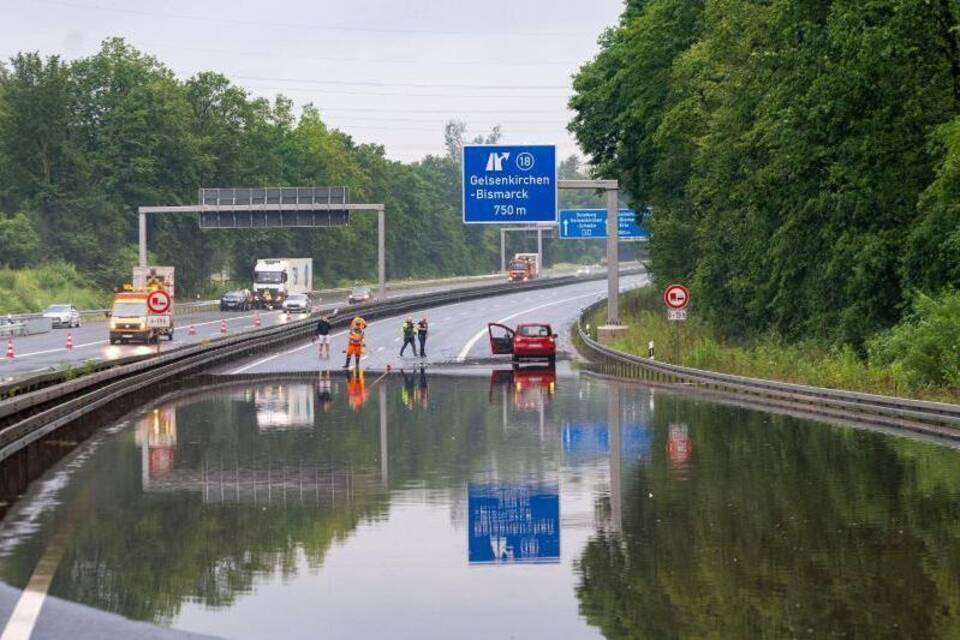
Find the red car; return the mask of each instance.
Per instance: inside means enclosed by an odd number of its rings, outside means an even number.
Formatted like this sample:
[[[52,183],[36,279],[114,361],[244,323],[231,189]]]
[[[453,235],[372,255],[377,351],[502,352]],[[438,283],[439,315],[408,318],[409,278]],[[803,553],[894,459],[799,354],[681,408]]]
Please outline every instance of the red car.
[[[514,329],[495,323],[489,323],[488,328],[492,354],[497,355],[512,355],[514,364],[518,364],[522,360],[547,360],[551,366],[555,364],[556,356],[556,344],[557,336],[553,331],[550,325],[545,323],[521,323]]]

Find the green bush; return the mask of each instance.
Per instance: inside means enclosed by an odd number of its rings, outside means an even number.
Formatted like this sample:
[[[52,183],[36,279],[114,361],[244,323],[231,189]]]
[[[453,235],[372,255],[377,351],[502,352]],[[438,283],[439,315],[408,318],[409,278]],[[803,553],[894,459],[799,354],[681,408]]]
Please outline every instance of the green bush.
[[[928,385],[960,387],[960,292],[948,291],[937,297],[920,294],[915,295],[911,312],[899,324],[869,341],[868,346],[871,362],[900,371],[915,385]]]
[[[74,266],[66,263],[53,263],[37,267],[22,269],[0,269],[0,314],[37,312],[54,303],[64,303],[73,304],[82,309],[102,308],[108,305],[111,295],[95,285],[79,273]]]

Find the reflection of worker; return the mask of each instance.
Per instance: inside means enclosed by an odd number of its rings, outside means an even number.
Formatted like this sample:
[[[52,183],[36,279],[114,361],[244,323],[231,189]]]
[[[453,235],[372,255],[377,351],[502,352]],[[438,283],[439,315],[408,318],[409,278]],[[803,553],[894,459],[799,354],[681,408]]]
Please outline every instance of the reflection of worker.
[[[420,358],[426,358],[425,345],[427,339],[428,327],[427,319],[424,317],[417,323],[416,330],[420,348]]]
[[[368,395],[365,385],[364,373],[359,369],[352,374],[348,374],[347,387],[348,402],[354,410],[359,410],[367,399]]]
[[[429,408],[429,400],[428,383],[425,368],[421,366],[420,370],[418,391],[420,406],[425,409]]]
[[[413,372],[409,373],[401,368],[401,372],[403,379],[403,386],[401,390],[401,398],[404,405],[409,409],[413,409],[415,397],[415,382]]]
[[[349,369],[351,356],[355,357],[356,361],[355,369],[360,370],[360,360],[363,353],[365,345],[364,340],[364,332],[367,325],[366,321],[362,317],[356,316],[351,323],[348,340],[348,345],[346,351],[346,361],[343,367],[345,369]]]
[[[329,370],[325,370],[320,373],[316,383],[316,395],[321,408],[324,412],[328,412],[332,403],[332,384]]]
[[[319,343],[319,358],[330,358],[330,334],[331,324],[329,320],[330,315],[322,315],[319,320],[315,329],[313,341]]]
[[[415,343],[416,333],[416,326],[413,321],[414,320],[408,318],[402,323],[401,332],[403,339],[403,344],[400,351],[400,356],[403,357],[407,345],[411,347],[415,358],[417,355],[417,348]]]

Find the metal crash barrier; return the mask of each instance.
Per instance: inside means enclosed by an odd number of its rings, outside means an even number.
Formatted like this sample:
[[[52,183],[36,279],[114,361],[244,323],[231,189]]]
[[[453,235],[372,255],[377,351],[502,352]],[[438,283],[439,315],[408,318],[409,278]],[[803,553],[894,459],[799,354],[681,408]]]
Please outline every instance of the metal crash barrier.
[[[588,356],[599,372],[619,377],[635,379],[650,383],[676,385],[745,396],[774,408],[802,409],[807,412],[838,419],[855,418],[894,429],[910,431],[936,437],[960,441],[960,405],[871,394],[754,378],[703,370],[666,363],[616,350],[596,341],[584,327],[584,318],[604,306],[607,300],[602,300],[582,310],[577,326],[577,337],[584,355]]]

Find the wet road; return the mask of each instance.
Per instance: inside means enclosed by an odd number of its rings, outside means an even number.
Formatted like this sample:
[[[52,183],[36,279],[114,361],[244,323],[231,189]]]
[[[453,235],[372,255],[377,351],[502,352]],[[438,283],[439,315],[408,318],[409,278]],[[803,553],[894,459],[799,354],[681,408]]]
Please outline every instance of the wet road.
[[[568,330],[583,308],[595,301],[606,297],[607,281],[590,281],[555,288],[505,295],[443,306],[409,314],[416,321],[425,316],[429,322],[427,358],[414,357],[408,348],[404,357],[398,355],[402,344],[400,327],[403,317],[372,321],[366,332],[367,354],[362,361],[364,367],[383,370],[388,365],[396,369],[417,367],[421,362],[430,365],[458,365],[490,361],[491,357],[487,332],[487,322],[504,322],[508,327],[527,321],[549,322],[560,337],[558,347],[563,353],[559,359],[569,359],[572,350]],[[259,355],[246,361],[238,361],[223,369],[223,373],[254,373],[308,371],[340,368],[344,364],[347,332],[342,328],[333,334],[330,360],[320,360],[318,347],[307,341],[267,355]],[[621,276],[621,290],[635,288],[648,282],[648,275]],[[499,362],[510,361],[500,356]]]
[[[65,614],[74,624],[71,638],[97,637],[107,628],[117,637],[149,637],[184,637],[185,632],[231,638],[369,638],[956,637],[960,621],[957,551],[960,540],[960,452],[919,441],[703,401],[635,385],[533,369],[462,377],[395,373],[381,381],[310,377],[251,384],[222,375],[215,386],[170,396],[107,427],[47,473],[5,516],[0,535],[0,620],[8,620],[28,581],[45,589],[32,637],[61,638]]]
[[[14,338],[15,356],[12,360],[0,357],[0,380],[21,377],[71,365],[76,366],[91,360],[108,361],[130,356],[147,354],[156,352],[156,345],[128,344],[109,345],[107,324],[104,320],[87,321],[78,329],[56,329],[47,333]],[[229,312],[209,311],[176,316],[175,346],[182,346],[220,337],[220,321],[225,319],[229,334],[255,329],[255,312]],[[415,287],[388,289],[388,297],[491,284],[490,281],[434,284]],[[261,324],[265,327],[287,320],[282,313],[262,311]],[[328,305],[346,306],[346,294],[325,295],[318,305],[324,307]],[[73,350],[67,350],[66,342],[68,333],[73,335]],[[163,340],[160,349],[169,349],[171,343]],[[189,335],[190,324],[196,328],[196,335]],[[6,338],[0,342],[6,348]]]

